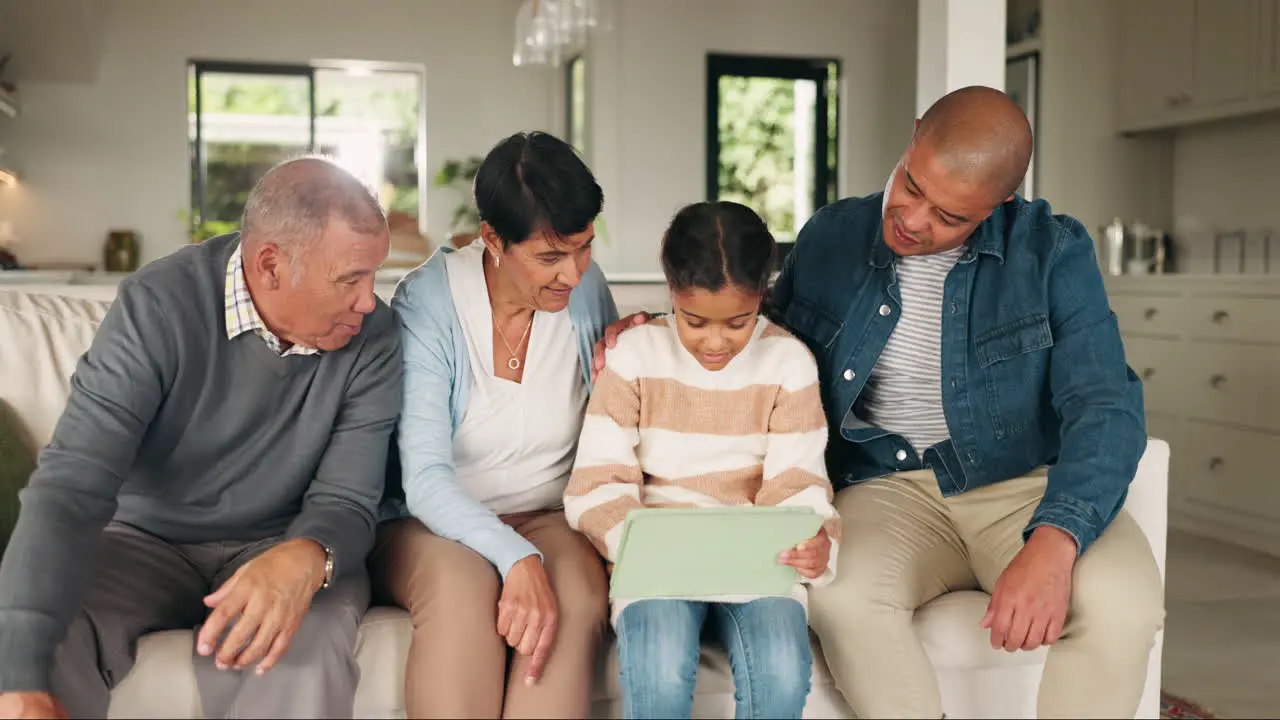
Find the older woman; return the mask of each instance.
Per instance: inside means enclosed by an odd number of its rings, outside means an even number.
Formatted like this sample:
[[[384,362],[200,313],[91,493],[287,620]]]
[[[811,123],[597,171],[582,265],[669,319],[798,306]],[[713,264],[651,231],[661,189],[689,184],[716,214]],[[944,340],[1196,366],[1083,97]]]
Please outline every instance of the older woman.
[[[594,223],[602,207],[602,190],[569,145],[545,133],[519,133],[497,144],[479,168],[473,190],[481,219],[480,238],[458,251],[442,250],[404,279],[391,302],[400,315],[404,344],[404,409],[398,432],[403,498],[392,488],[385,513],[398,518],[382,524],[370,562],[377,601],[407,608],[414,627],[406,678],[406,712],[411,717],[587,717],[597,649],[607,618],[607,583],[602,562],[589,542],[567,525],[561,503],[574,458],[589,389],[592,346],[618,314],[603,275],[591,259]]]

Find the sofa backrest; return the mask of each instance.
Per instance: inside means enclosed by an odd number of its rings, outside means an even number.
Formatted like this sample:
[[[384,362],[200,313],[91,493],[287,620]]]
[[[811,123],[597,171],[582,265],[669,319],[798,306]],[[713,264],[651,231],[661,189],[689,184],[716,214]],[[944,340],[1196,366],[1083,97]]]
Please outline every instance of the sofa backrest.
[[[110,306],[111,300],[69,296],[45,290],[0,287],[0,398],[7,402],[18,415],[28,436],[27,441],[33,454],[48,443],[70,393],[70,380],[78,360],[87,350],[98,327]]]

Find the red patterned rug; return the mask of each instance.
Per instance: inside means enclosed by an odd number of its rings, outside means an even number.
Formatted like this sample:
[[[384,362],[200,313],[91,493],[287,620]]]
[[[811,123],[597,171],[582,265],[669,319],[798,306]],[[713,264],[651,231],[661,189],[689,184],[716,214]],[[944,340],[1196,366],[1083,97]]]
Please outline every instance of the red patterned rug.
[[[1160,718],[1174,720],[1183,719],[1188,720],[1211,719],[1216,717],[1211,711],[1193,702],[1169,693],[1162,692]]]

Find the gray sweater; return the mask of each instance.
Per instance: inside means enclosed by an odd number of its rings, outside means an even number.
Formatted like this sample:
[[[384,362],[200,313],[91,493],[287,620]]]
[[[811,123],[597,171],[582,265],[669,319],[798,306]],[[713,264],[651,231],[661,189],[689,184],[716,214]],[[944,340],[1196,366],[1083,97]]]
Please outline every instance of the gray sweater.
[[[312,538],[333,550],[337,576],[362,567],[372,544],[391,434],[400,413],[402,364],[399,333],[391,310],[381,300],[347,348],[315,355],[276,356],[254,332],[227,339],[224,297],[225,272],[239,236],[230,234],[188,247],[152,263],[125,279],[90,348],[75,368],[69,401],[26,489],[21,492],[21,514],[0,568],[0,691],[48,690],[53,654],[81,604],[94,570],[95,551],[104,526],[114,518],[176,544],[231,540],[250,541],[280,535]]]

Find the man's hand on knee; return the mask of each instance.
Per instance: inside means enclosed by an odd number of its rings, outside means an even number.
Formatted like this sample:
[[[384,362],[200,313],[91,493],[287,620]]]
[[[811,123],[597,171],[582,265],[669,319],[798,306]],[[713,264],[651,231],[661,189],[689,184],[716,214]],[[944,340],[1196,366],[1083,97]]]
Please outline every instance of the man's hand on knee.
[[[197,639],[197,651],[204,657],[216,652],[215,664],[220,669],[241,669],[258,662],[257,673],[264,674],[279,661],[302,622],[315,594],[323,582],[326,557],[324,550],[314,541],[307,539],[294,539],[279,544],[247,563],[219,588],[205,599],[205,604],[213,609]],[[228,626],[234,622],[234,626],[219,643]]]
[[[991,646],[1011,652],[1019,649],[1032,650],[1043,645],[1051,645],[1057,641],[1064,626],[1070,601],[1072,574],[1077,554],[1075,539],[1058,528],[1042,526],[1035,529],[1025,545],[999,577],[986,613],[979,626],[991,630]]]
[[[11,692],[9,693],[0,693],[0,718],[17,720],[22,719],[53,719],[62,720],[68,717],[67,711],[52,695],[42,692]]]

